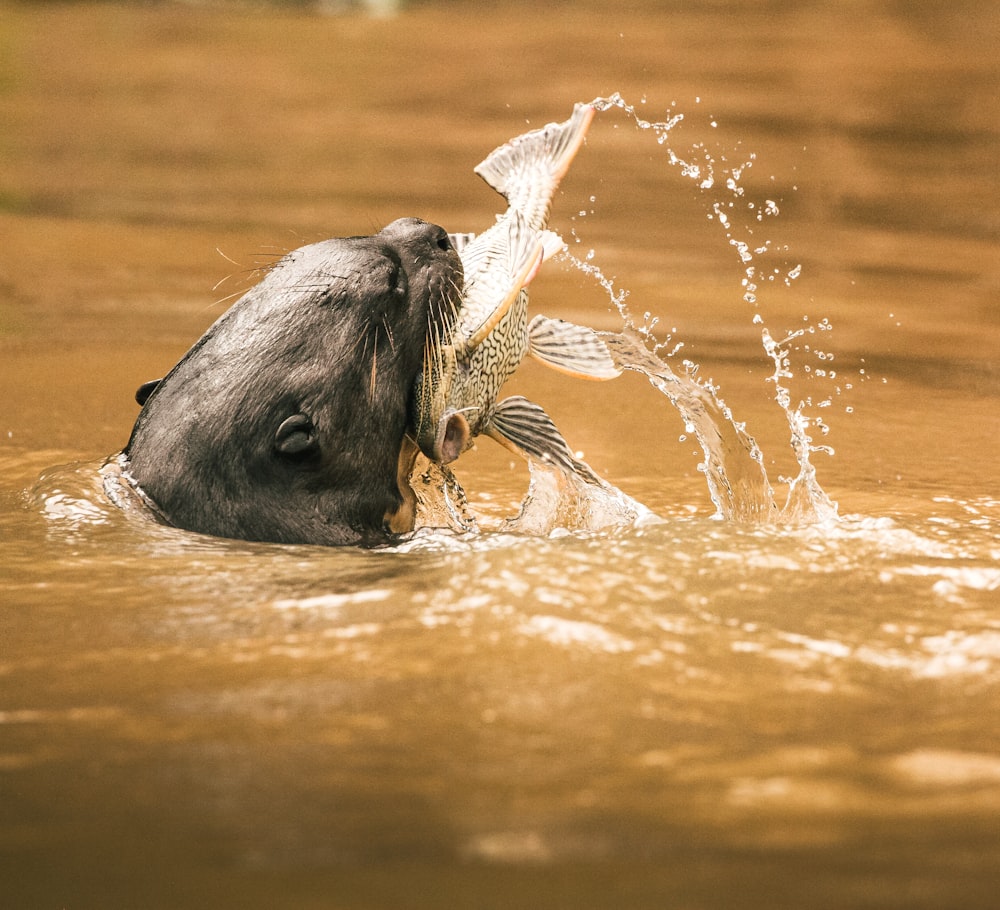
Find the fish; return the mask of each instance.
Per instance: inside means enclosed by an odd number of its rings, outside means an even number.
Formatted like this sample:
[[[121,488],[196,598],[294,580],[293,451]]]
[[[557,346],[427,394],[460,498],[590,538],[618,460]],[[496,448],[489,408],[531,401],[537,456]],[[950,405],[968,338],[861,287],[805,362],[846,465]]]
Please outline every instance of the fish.
[[[539,315],[528,321],[528,286],[546,260],[566,247],[561,238],[547,228],[553,194],[582,144],[596,108],[577,103],[570,118],[518,136],[493,151],[474,171],[507,200],[508,206],[491,227],[479,234],[449,234],[464,266],[464,288],[456,315],[427,342],[422,373],[414,385],[413,430],[416,444],[429,460],[445,466],[458,458],[478,435],[486,435],[526,459],[536,459],[594,483],[602,482],[585,463],[577,459],[553,421],[540,406],[520,395],[497,400],[502,387],[528,354],[552,369],[580,378],[595,380],[615,379],[622,372],[594,329]]]

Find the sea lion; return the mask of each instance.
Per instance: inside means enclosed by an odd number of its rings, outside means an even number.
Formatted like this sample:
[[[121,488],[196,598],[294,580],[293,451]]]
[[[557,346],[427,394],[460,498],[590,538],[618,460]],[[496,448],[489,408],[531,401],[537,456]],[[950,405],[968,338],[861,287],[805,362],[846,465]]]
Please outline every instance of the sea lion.
[[[406,438],[410,391],[423,363],[426,341],[446,331],[461,298],[462,262],[443,228],[414,218],[399,219],[375,235],[322,241],[286,254],[263,280],[220,317],[162,381],[144,384],[136,395],[143,405],[128,443],[105,476],[109,495],[120,503],[124,492],[137,498],[162,521],[184,529],[222,537],[262,541],[332,545],[380,543],[414,528],[415,499],[407,480],[418,448]]]

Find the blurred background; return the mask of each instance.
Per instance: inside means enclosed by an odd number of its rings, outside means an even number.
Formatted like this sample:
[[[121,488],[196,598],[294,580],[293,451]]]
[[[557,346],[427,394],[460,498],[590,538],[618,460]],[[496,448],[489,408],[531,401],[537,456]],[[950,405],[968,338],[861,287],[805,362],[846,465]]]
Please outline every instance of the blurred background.
[[[853,367],[863,355],[871,372],[934,375],[934,382],[995,388],[998,274],[996,9],[989,3],[635,2],[583,2],[549,4],[437,2],[285,4],[4,4],[0,69],[3,334],[6,407],[27,408],[4,427],[34,445],[39,429],[32,416],[44,389],[44,438],[54,446],[79,445],[96,453],[117,447],[134,414],[129,396],[137,378],[163,371],[264,267],[289,249],[328,236],[371,232],[402,214],[415,214],[455,230],[477,230],[490,222],[501,201],[470,170],[491,148],[521,131],[566,116],[573,103],[618,91],[650,121],[684,114],[670,141],[687,159],[755,160],[742,176],[748,199],[774,199],[780,211],[762,238],[790,251],[774,265],[803,268],[793,293],[761,294],[761,309],[777,323],[828,317],[836,331],[829,343]],[[722,185],[703,193],[622,115],[599,117],[554,209],[553,226],[598,254],[595,261],[629,291],[637,319],[650,310],[697,361],[758,355],[736,254],[707,217]],[[549,312],[579,307],[590,325],[615,320],[604,294],[571,270],[553,268],[536,296]],[[79,426],[81,392],[88,398],[86,426]],[[53,371],[76,378],[66,387]]]

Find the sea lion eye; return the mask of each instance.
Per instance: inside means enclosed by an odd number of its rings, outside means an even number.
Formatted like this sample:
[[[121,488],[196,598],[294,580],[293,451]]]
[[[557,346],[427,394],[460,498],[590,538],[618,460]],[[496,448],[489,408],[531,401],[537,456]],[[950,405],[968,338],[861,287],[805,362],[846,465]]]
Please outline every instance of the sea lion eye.
[[[289,457],[300,458],[309,455],[316,451],[319,445],[315,427],[310,418],[304,414],[295,414],[285,419],[276,430],[274,443],[275,449],[279,454]]]

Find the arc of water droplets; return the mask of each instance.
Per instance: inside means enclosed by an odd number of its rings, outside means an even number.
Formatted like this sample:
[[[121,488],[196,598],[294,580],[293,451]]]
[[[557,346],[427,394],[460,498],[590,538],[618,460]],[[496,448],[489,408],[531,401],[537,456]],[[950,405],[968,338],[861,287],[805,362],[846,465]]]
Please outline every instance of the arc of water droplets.
[[[663,391],[681,412],[687,426],[692,423],[706,456],[704,468],[713,501],[722,514],[734,517],[748,513],[758,519],[774,513],[773,496],[757,443],[733,417],[712,386],[696,381],[692,373],[687,377],[678,377],[657,357],[656,380],[650,373],[650,362],[639,368],[626,360],[619,365],[645,373],[652,383]],[[780,516],[786,520],[821,520],[837,517],[837,509],[819,485],[810,457],[814,451],[833,452],[828,446],[814,445],[808,430],[813,423],[826,433],[826,424],[805,414],[805,401],[792,408],[790,388],[784,382],[791,377],[788,344],[799,336],[816,331],[813,325],[793,332],[780,341],[775,340],[757,312],[753,324],[760,325],[763,348],[775,367],[769,380],[775,384],[775,399],[785,413],[790,433],[790,444],[799,467],[798,476],[791,481],[787,500]],[[632,119],[640,130],[653,132],[659,145],[664,146],[671,166],[679,167],[683,175],[697,181],[703,191],[713,187],[717,178],[713,159],[706,157],[705,166],[683,159],[668,143],[669,133],[684,117],[678,113],[661,122],[646,120],[617,92],[606,98],[598,98],[590,103],[599,113],[618,107]],[[710,410],[725,418],[730,445],[737,441],[764,476],[748,481],[747,464],[716,463],[717,446],[699,430],[699,420],[691,418],[690,407],[701,413],[707,401]],[[733,237],[733,227],[721,201],[712,204],[712,215],[724,230],[729,244],[735,248],[745,269],[743,300],[756,307],[759,275],[753,255],[769,252],[770,241],[754,249],[749,241]],[[635,329],[641,338],[653,346],[652,356],[664,346],[654,335],[656,319],[646,312],[643,326],[636,328],[626,305],[627,291],[614,289],[613,283],[591,262],[592,252],[585,263],[569,255],[570,261],[600,282],[627,326]],[[728,168],[727,189],[739,198],[745,193],[740,183],[744,169],[753,165],[754,153],[741,165]],[[756,500],[748,509],[741,506],[727,476],[727,468],[736,470],[743,493],[752,491]],[[758,221],[778,214],[778,205],[771,199],[755,214]],[[802,268],[797,264],[785,277],[786,284],[799,277]],[[820,328],[831,328],[825,318]],[[629,350],[634,357],[636,351],[634,344]],[[678,396],[678,382],[684,392]]]

